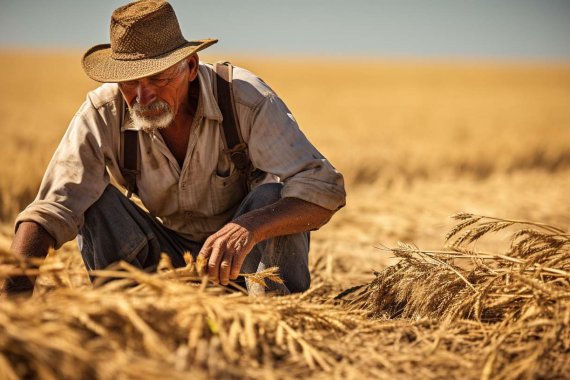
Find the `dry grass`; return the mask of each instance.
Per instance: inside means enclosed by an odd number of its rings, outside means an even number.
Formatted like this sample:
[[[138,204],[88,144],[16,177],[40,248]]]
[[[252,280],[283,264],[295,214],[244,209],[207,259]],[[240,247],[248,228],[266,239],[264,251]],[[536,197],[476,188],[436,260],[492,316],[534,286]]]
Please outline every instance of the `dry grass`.
[[[82,273],[72,264],[73,256],[57,255],[40,268],[38,260],[17,260],[8,252],[2,250],[0,276],[21,273],[43,276],[32,299],[5,299],[0,306],[0,372],[7,378],[39,377],[44,378],[182,378],[191,373],[198,377],[251,378],[345,377],[372,376],[379,378],[462,378],[503,379],[534,378],[562,378],[570,371],[567,353],[570,348],[570,236],[560,229],[542,224],[491,218],[468,214],[457,214],[460,223],[448,233],[449,249],[445,251],[424,251],[404,242],[389,251],[401,258],[400,262],[379,272],[371,283],[339,292],[338,286],[319,276],[312,289],[300,296],[251,298],[238,291],[209,285],[206,278],[199,277],[189,254],[185,268],[173,269],[165,256],[157,274],[144,273],[123,262],[106,271],[95,271],[90,274],[113,281],[78,284],[70,279]],[[524,226],[513,234],[506,252],[478,252],[472,245],[487,235],[514,226]],[[275,271],[256,274],[256,281],[275,280]],[[326,272],[317,261],[314,273]]]
[[[230,288],[208,286],[207,279],[198,276],[191,258],[185,268],[173,269],[164,256],[158,274],[146,274],[123,262],[108,270],[90,273],[100,278],[116,280],[91,287],[87,282],[77,286],[69,277],[82,274],[69,263],[74,259],[53,258],[40,268],[40,261],[15,259],[8,251],[3,251],[0,276],[17,274],[43,275],[32,299],[5,299],[0,307],[0,317],[2,328],[0,347],[4,360],[0,361],[1,373],[13,374],[12,378],[31,377],[60,378],[152,378],[159,376],[182,378],[190,373],[214,376],[258,378],[260,371],[282,379],[317,370],[331,371],[342,346],[325,347],[325,343],[364,325],[358,313],[347,313],[309,300],[309,292],[301,296],[254,299]],[[262,284],[267,279],[276,280],[274,269],[248,277]]]
[[[453,217],[460,222],[446,235],[449,246],[447,251],[424,251],[410,244],[400,243],[397,248],[387,249],[403,260],[381,272],[370,284],[346,291],[337,298],[350,298],[349,305],[356,309],[365,309],[371,318],[439,321],[441,330],[446,336],[444,341],[436,335],[436,346],[444,344],[450,347],[460,347],[468,341],[472,350],[477,350],[481,378],[509,379],[528,378],[565,378],[570,372],[568,353],[570,346],[570,234],[558,228],[541,223],[518,221],[461,213]],[[520,228],[511,235],[509,248],[504,252],[480,252],[474,245],[486,235],[514,227]]]
[[[5,139],[0,159],[0,239],[2,274],[23,270],[41,275],[33,298],[0,301],[0,378],[176,378],[197,377],[254,378],[353,378],[406,379],[565,378],[568,371],[569,332],[567,235],[543,226],[527,226],[516,236],[516,223],[475,216],[492,215],[539,221],[570,230],[570,205],[566,199],[570,183],[570,65],[429,64],[371,61],[285,61],[239,57],[230,60],[261,75],[287,102],[307,135],[346,176],[349,204],[312,238],[311,260],[313,283],[309,292],[294,296],[252,299],[237,291],[207,286],[189,267],[173,273],[166,261],[156,276],[135,271],[127,266],[99,275],[122,278],[92,287],[73,243],[52,254],[40,269],[35,262],[13,261],[7,252],[13,216],[34,197],[44,169],[69,120],[93,84],[80,72],[79,53],[53,54],[0,53],[0,81],[6,90],[0,96],[0,131]],[[461,209],[472,213],[441,250],[441,237],[456,227],[445,218]],[[408,243],[383,254],[377,244],[401,240],[436,249],[423,251]]]

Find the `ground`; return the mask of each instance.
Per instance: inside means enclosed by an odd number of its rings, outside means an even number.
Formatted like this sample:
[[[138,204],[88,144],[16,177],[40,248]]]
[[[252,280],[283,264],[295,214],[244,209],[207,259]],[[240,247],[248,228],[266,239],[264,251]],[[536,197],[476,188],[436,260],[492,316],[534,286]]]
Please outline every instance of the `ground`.
[[[286,302],[296,303],[297,312],[327,305],[326,310],[306,312],[332,316],[344,307],[331,301],[332,297],[348,287],[370,282],[376,272],[398,261],[384,247],[394,247],[398,241],[410,242],[424,249],[440,250],[444,243],[443,235],[454,225],[449,216],[461,211],[498,217],[539,221],[570,230],[570,204],[567,196],[570,183],[570,67],[562,64],[455,62],[404,62],[342,58],[333,60],[205,57],[204,61],[227,59],[258,74],[284,99],[307,136],[346,178],[347,206],[336,214],[331,222],[313,235],[311,258],[315,282],[307,297],[287,299],[273,306],[291,326],[297,319],[288,320]],[[33,199],[48,161],[70,119],[85,97],[85,92],[97,86],[81,73],[78,52],[48,53],[3,52],[0,56],[0,81],[5,89],[0,96],[0,127],[4,143],[0,159],[0,217],[2,221],[2,247],[8,246],[15,214]],[[272,351],[276,372],[267,367],[261,372],[267,377],[301,373],[308,364],[312,376],[372,374],[379,377],[398,374],[401,378],[410,378],[409,366],[420,362],[437,363],[433,357],[415,357],[423,346],[404,341],[402,337],[425,334],[439,327],[430,320],[423,326],[412,321],[398,321],[386,328],[399,330],[397,341],[379,337],[375,346],[345,334],[339,340],[356,354],[334,359],[334,349],[323,359],[292,360],[283,352],[287,366],[277,365],[279,356]],[[487,351],[483,347],[479,356],[453,356],[458,365],[446,367],[448,377],[484,377],[484,370],[478,367]],[[240,369],[233,371],[202,363],[205,376],[217,373],[240,377],[256,376],[253,372]],[[301,336],[319,351],[327,353],[310,329],[298,327],[304,332]],[[505,245],[500,234],[496,239],[485,242],[482,248],[499,250]],[[69,243],[64,250],[74,261],[74,267],[81,268],[74,243]],[[426,377],[441,377],[427,364],[417,370]],[[455,351],[448,349],[434,353],[442,361]],[[407,356],[399,372],[393,369],[399,363],[396,354]],[[370,331],[381,328],[376,325],[363,337],[375,339]],[[193,353],[188,368],[199,361]],[[373,369],[362,370],[366,358]],[[98,375],[110,376],[117,372],[102,372]],[[312,355],[299,348],[306,359]],[[344,315],[339,321],[349,327]],[[389,348],[391,354],[377,354]],[[265,326],[259,319],[253,325]]]

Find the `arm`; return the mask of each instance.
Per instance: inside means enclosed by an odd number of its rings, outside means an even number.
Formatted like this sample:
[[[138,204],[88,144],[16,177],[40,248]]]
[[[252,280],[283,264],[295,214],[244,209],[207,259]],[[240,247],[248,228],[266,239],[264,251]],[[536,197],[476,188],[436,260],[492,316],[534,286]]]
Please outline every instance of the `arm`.
[[[214,281],[227,284],[229,278],[236,279],[245,258],[255,244],[268,238],[317,229],[328,221],[335,211],[344,206],[345,202],[344,182],[341,174],[322,156],[301,131],[290,111],[280,98],[261,80],[245,70],[234,67],[234,94],[237,100],[236,107],[242,134],[249,147],[248,151],[253,166],[263,171],[278,176],[284,185],[281,194],[281,200],[272,205],[244,214],[207,239],[200,253],[201,259],[208,259],[208,272]]]
[[[226,225],[207,239],[199,255],[208,262],[208,273],[214,282],[227,285],[229,279],[236,280],[246,256],[257,243],[273,237],[298,233],[317,229],[326,223],[335,212],[312,203],[295,198],[283,198],[277,202],[260,209],[253,210],[239,217]]]
[[[45,229],[35,222],[24,222],[20,224],[12,242],[11,249],[14,253],[23,257],[37,257],[44,258],[47,254],[49,249],[54,246],[55,241]],[[30,278],[26,276],[18,276],[7,279],[3,285],[1,292],[5,292],[10,294],[32,291],[35,283],[35,278]]]
[[[113,165],[120,127],[118,124],[120,119],[114,110],[119,109],[110,101],[120,96],[117,89],[115,94],[108,88],[101,88],[91,93],[73,118],[46,170],[36,199],[18,215],[15,221],[16,231],[11,248],[15,253],[24,257],[45,257],[50,247],[57,249],[66,242],[75,238],[83,221],[84,212],[99,198],[109,181],[106,171],[106,159]],[[0,292],[5,291],[11,293],[33,289],[35,280],[20,276],[8,280],[0,288]],[[97,101],[97,108],[92,100]]]
[[[116,161],[119,130],[119,117],[115,115],[114,103],[109,101],[102,106],[97,107],[91,102],[91,93],[74,116],[67,130],[46,169],[36,199],[17,216],[15,222],[17,233],[28,238],[27,229],[20,231],[20,226],[27,222],[33,222],[41,226],[54,240],[54,248],[58,249],[66,242],[74,239],[83,223],[84,213],[101,195],[110,181],[105,165],[116,166]],[[106,95],[105,99],[112,97],[112,93]],[[102,92],[100,88],[94,92]],[[104,101],[95,99],[99,103]]]

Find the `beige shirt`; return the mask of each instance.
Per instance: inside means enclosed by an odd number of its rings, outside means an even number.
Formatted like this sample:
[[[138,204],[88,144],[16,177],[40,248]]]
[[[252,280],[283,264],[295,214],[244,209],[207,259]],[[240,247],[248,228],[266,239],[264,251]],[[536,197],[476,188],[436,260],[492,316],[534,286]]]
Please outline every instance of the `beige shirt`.
[[[140,160],[141,173],[137,180],[138,196],[151,214],[161,219],[164,225],[190,239],[201,242],[228,222],[245,195],[240,185],[239,173],[224,152],[221,128],[222,116],[213,93],[212,66],[200,63],[199,72],[200,93],[197,112],[194,119],[184,164],[181,168],[159,133],[139,132]],[[73,118],[47,169],[36,200],[17,216],[16,224],[25,221],[35,221],[45,228],[56,241],[56,248],[75,237],[84,220],[83,214],[100,196],[113,177],[119,185],[126,186],[120,171],[120,129],[133,129],[128,117],[123,117],[126,105],[116,84],[104,84],[87,95],[87,99]],[[248,145],[250,158],[254,167],[277,176],[284,184],[281,197],[295,197],[332,210],[340,209],[345,203],[345,193],[342,175],[319,153],[300,130],[292,114],[281,100],[262,80],[246,70],[235,67],[234,72],[234,94],[242,136]]]

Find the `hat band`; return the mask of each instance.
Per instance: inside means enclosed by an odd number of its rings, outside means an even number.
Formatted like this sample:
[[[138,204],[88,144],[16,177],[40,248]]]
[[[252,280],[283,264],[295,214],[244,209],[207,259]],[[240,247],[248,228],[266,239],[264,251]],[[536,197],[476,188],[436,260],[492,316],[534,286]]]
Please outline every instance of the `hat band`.
[[[185,45],[189,42],[183,39],[178,45],[174,46],[168,51],[159,51],[157,54],[151,55],[147,53],[137,52],[117,52],[113,51],[111,54],[111,58],[116,60],[125,61],[133,61],[158,57],[168,54],[178,49],[183,47]]]

